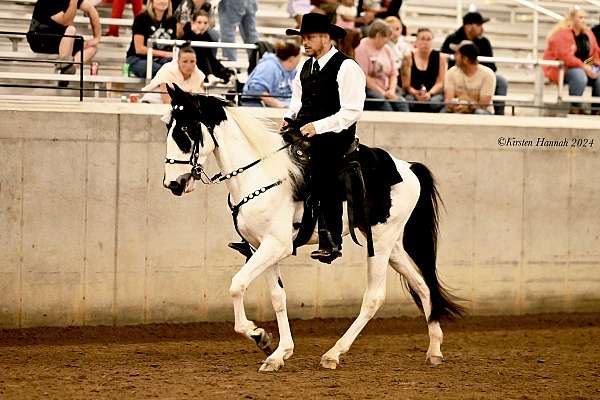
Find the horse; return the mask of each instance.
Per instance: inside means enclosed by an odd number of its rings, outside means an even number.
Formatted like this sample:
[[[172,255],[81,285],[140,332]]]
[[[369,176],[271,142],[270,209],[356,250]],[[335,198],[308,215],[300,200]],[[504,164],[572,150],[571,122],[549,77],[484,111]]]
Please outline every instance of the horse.
[[[229,205],[234,214],[237,232],[256,250],[232,279],[229,290],[233,303],[235,320],[234,331],[255,342],[267,356],[258,371],[278,371],[293,354],[294,346],[287,314],[286,297],[278,263],[293,253],[293,244],[304,209],[303,202],[295,200],[294,194],[303,180],[303,170],[285,149],[286,145],[277,129],[227,101],[211,96],[187,93],[176,87],[168,89],[172,102],[167,124],[166,156],[163,186],[177,196],[193,190],[198,179],[205,183],[224,182],[229,192]],[[436,256],[440,197],[431,174],[426,165],[393,159],[393,163],[403,180],[390,188],[391,205],[387,221],[372,226],[373,256],[367,258],[368,279],[359,315],[335,345],[321,356],[320,365],[331,370],[340,365],[340,356],[347,352],[359,334],[381,306],[385,297],[387,264],[398,273],[425,317],[428,326],[429,344],[425,360],[434,366],[443,362],[441,347],[443,336],[439,320],[462,317],[464,310],[458,299],[436,277]],[[278,326],[280,340],[276,349],[271,349],[272,335],[247,318],[244,306],[244,294],[249,285],[260,275],[265,275]],[[221,172],[210,179],[202,167],[212,153]],[[348,217],[344,211],[344,234],[348,234]],[[308,244],[317,244],[317,233],[313,232]]]

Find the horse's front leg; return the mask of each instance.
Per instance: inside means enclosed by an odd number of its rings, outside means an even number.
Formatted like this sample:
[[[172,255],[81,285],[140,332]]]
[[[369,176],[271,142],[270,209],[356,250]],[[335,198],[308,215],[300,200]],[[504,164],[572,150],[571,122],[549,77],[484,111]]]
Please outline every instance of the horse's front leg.
[[[265,270],[266,278],[270,293],[272,303],[276,316],[279,332],[279,343],[277,349],[270,355],[269,355],[258,371],[266,372],[277,371],[284,365],[284,361],[291,357],[293,353],[294,345],[288,320],[286,300],[286,295],[281,278],[278,264]]]
[[[291,245],[288,246],[275,238],[271,237],[264,240],[253,255],[233,278],[229,290],[233,300],[235,323],[234,331],[240,334],[256,343],[267,355],[271,355],[271,337],[263,328],[257,328],[255,324],[246,317],[243,300],[245,292],[249,285],[260,275],[279,261],[291,253]]]

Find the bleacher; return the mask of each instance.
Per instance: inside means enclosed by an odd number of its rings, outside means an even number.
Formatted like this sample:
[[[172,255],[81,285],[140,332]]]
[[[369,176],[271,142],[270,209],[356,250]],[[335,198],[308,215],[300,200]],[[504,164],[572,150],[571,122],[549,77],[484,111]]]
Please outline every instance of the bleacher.
[[[537,43],[533,33],[533,11],[516,0],[499,0],[463,1],[464,10],[457,10],[457,0],[404,0],[400,15],[411,33],[419,27],[429,27],[434,33],[434,46],[438,49],[446,35],[456,30],[460,23],[460,15],[464,14],[472,4],[485,16],[492,20],[484,25],[485,31],[494,48],[495,56],[522,59],[535,59],[534,46],[540,58],[544,48],[546,36],[557,20],[550,15],[539,13]],[[121,37],[103,37],[95,60],[100,64],[98,76],[90,76],[89,66],[84,71],[86,87],[97,91],[88,92],[85,96],[111,97],[111,93],[105,94],[101,89],[139,90],[144,84],[144,79],[122,76],[122,68],[131,38],[132,15],[130,5],[126,7],[123,19],[117,20],[110,19],[111,7],[101,3],[97,6],[104,32],[109,24],[119,24]],[[28,59],[47,59],[52,57],[32,53],[23,36],[13,35],[0,36],[0,85],[8,83],[51,86],[60,80],[78,80],[80,75],[54,75],[52,64],[23,62]],[[257,15],[258,35],[263,39],[282,37],[286,28],[295,24],[286,12],[287,0],[260,0]],[[533,66],[528,67],[517,63],[498,63],[498,69],[509,81],[508,102],[531,103],[534,95],[535,70]],[[36,0],[0,0],[0,31],[27,32],[32,10]],[[562,15],[574,4],[578,4],[588,12],[590,21],[598,21],[600,8],[584,1],[559,0],[555,1],[538,1],[539,5],[554,13]],[[0,96],[12,95],[75,96],[76,91],[0,87]],[[545,82],[543,90],[544,103],[557,104],[558,94],[556,85]],[[79,10],[75,23],[80,34],[91,36],[88,20]],[[243,78],[247,62],[247,52],[238,50],[238,62],[228,64],[239,69]],[[114,93],[114,97],[119,98],[121,93]],[[10,57],[21,61],[9,61]],[[566,96],[566,87],[561,95]],[[584,95],[589,97],[589,88]],[[239,36],[236,41],[242,42]]]

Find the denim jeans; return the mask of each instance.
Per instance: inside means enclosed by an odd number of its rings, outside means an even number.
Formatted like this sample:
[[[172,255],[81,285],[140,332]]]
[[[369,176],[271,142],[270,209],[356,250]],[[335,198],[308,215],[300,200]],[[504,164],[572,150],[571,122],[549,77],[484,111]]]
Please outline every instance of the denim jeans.
[[[366,89],[366,96],[367,100],[365,103],[365,110],[384,111],[395,111],[408,112],[409,108],[408,104],[405,99],[401,96],[395,101],[368,101],[368,99],[385,99],[385,97],[379,93],[370,89]]]
[[[253,44],[258,42],[258,36],[256,28],[256,20],[257,4],[256,0],[221,0],[218,5],[218,10],[220,26],[221,40],[224,42],[235,42],[236,27],[239,26],[240,35],[245,43]],[[237,60],[236,49],[223,49],[223,55],[225,59],[233,60]]]
[[[428,103],[414,103],[418,100],[412,95],[406,95],[406,101],[408,102],[409,108],[411,112],[439,112],[443,108],[444,104],[444,94],[438,94],[433,96],[432,96]]]
[[[592,79],[587,76],[583,68],[571,68],[566,72],[565,81],[569,87],[569,96],[579,96],[583,95],[586,86],[592,86],[592,96],[596,97],[600,97],[600,78]],[[596,110],[600,109],[600,101],[597,103],[592,103],[592,110]],[[582,103],[571,103],[572,107],[582,108]]]
[[[508,88],[508,82],[506,78],[502,75],[496,74],[496,82],[495,95],[502,96],[506,96]],[[505,115],[505,101],[494,101],[493,103],[495,115]]]
[[[147,57],[133,56],[127,57],[127,62],[130,67],[130,71],[136,76],[142,78],[146,78],[147,61]],[[165,64],[171,61],[171,58],[154,58],[152,68],[152,77],[154,77],[160,68]]]

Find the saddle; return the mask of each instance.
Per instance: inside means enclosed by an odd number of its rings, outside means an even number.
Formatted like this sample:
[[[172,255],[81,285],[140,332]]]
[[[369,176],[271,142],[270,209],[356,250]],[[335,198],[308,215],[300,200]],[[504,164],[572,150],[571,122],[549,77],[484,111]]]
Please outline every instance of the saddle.
[[[371,227],[379,223],[384,223],[390,215],[391,201],[391,186],[403,181],[392,158],[385,150],[378,148],[372,148],[358,143],[356,138],[346,150],[344,157],[344,164],[338,175],[338,184],[331,190],[339,190],[341,197],[346,200],[350,234],[352,239],[356,244],[361,245],[355,233],[356,228],[364,232],[367,239],[368,257],[374,256]],[[294,223],[294,228],[299,230],[293,245],[293,254],[296,255],[296,249],[304,245],[310,240],[317,224],[319,214],[318,203],[311,194],[311,142],[300,131],[300,127],[297,121],[287,120],[288,124],[287,129],[281,132],[284,141],[290,144],[288,151],[291,158],[302,167],[304,174],[304,184],[298,187],[294,195],[294,200],[304,202],[304,212],[300,223]],[[241,253],[249,259],[253,252],[246,241],[239,243],[229,243],[230,247]]]

